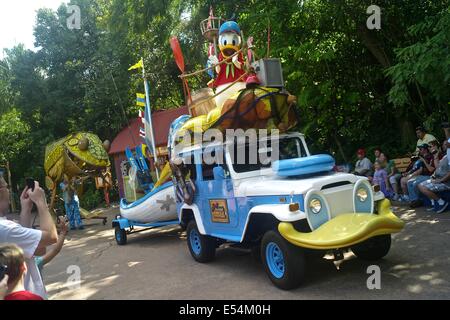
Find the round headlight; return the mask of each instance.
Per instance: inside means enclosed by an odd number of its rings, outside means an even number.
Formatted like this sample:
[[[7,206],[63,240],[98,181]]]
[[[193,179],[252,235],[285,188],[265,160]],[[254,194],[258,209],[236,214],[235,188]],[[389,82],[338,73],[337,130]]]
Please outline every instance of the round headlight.
[[[364,202],[366,201],[368,197],[368,193],[366,189],[364,188],[359,188],[356,194],[356,195],[358,198],[360,202]]]
[[[322,205],[319,199],[314,199],[310,201],[309,205],[310,209],[314,214],[318,214],[321,210],[322,209]]]

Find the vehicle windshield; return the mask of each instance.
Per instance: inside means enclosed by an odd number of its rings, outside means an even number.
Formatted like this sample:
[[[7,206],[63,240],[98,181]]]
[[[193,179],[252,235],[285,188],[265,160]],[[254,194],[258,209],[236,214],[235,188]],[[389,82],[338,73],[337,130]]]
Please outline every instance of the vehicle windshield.
[[[231,158],[233,168],[236,173],[241,173],[255,171],[267,168],[270,168],[273,162],[279,160],[283,160],[304,157],[308,156],[302,141],[299,137],[283,137],[273,142],[270,139],[258,141],[258,145],[247,143],[236,143],[228,147]]]

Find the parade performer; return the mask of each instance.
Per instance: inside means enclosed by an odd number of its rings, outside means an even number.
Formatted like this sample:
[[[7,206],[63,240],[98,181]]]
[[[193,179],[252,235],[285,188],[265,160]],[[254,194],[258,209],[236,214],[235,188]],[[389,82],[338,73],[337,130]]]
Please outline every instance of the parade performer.
[[[112,187],[112,175],[110,169],[110,167],[107,167],[103,172],[102,170],[103,185],[104,197],[106,205],[106,207],[110,207],[110,204],[109,191]]]
[[[216,70],[217,75],[216,79],[212,82],[212,86],[219,92],[223,91],[227,87],[234,82],[237,81],[234,85],[221,94],[216,97],[216,106],[221,107],[226,99],[238,91],[245,88],[245,81],[244,58],[242,52],[234,56],[233,55],[241,49],[242,45],[241,31],[239,25],[234,21],[227,21],[220,26],[219,33],[219,57],[212,55],[209,58],[211,64],[216,65],[215,72]],[[219,64],[224,61],[224,63]]]
[[[79,207],[79,201],[75,191],[75,185],[80,183],[79,180],[74,179],[71,182],[67,176],[64,176],[64,181],[59,185],[63,192],[63,196],[65,207],[66,214],[70,224],[70,229],[74,230],[78,227],[79,230],[85,229],[84,228],[81,218]]]

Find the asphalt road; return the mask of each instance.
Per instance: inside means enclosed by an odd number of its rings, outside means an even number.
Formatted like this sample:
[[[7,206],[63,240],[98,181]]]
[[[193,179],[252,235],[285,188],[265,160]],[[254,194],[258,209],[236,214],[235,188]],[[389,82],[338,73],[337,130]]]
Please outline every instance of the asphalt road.
[[[216,261],[208,264],[199,264],[192,259],[188,250],[185,236],[178,227],[169,227],[147,231],[129,236],[127,245],[121,247],[116,244],[110,222],[112,217],[119,212],[117,208],[107,211],[108,223],[104,227],[99,220],[86,221],[86,230],[70,232],[62,251],[44,270],[44,278],[50,299],[270,299],[450,299],[450,212],[441,215],[431,214],[421,208],[416,211],[394,206],[394,212],[408,223],[401,233],[394,235],[390,253],[381,261],[377,263],[381,270],[381,290],[368,290],[367,285],[367,267],[371,264],[355,258],[350,252],[338,269],[332,261],[322,258],[308,260],[307,282],[301,287],[292,291],[282,291],[273,286],[267,277],[260,262],[256,261],[248,251],[231,248],[218,249]],[[80,270],[80,282],[71,282],[77,274]]]

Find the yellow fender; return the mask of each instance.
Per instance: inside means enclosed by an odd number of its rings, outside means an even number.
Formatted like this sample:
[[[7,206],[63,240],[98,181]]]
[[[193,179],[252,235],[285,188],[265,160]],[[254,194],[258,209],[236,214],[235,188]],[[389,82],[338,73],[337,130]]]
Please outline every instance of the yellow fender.
[[[153,189],[154,189],[162,185],[172,174],[171,168],[170,167],[169,162],[166,162],[166,163],[162,171],[161,171],[159,180],[156,182]]]
[[[324,250],[335,249],[349,247],[375,236],[387,234],[396,233],[402,230],[405,223],[393,214],[390,208],[390,200],[384,199],[378,203],[378,214],[358,213],[354,213],[342,214],[328,221],[312,232],[306,233],[300,232],[294,229],[292,223],[282,222],[278,225],[278,229],[281,235],[289,242],[297,246],[313,249]]]

